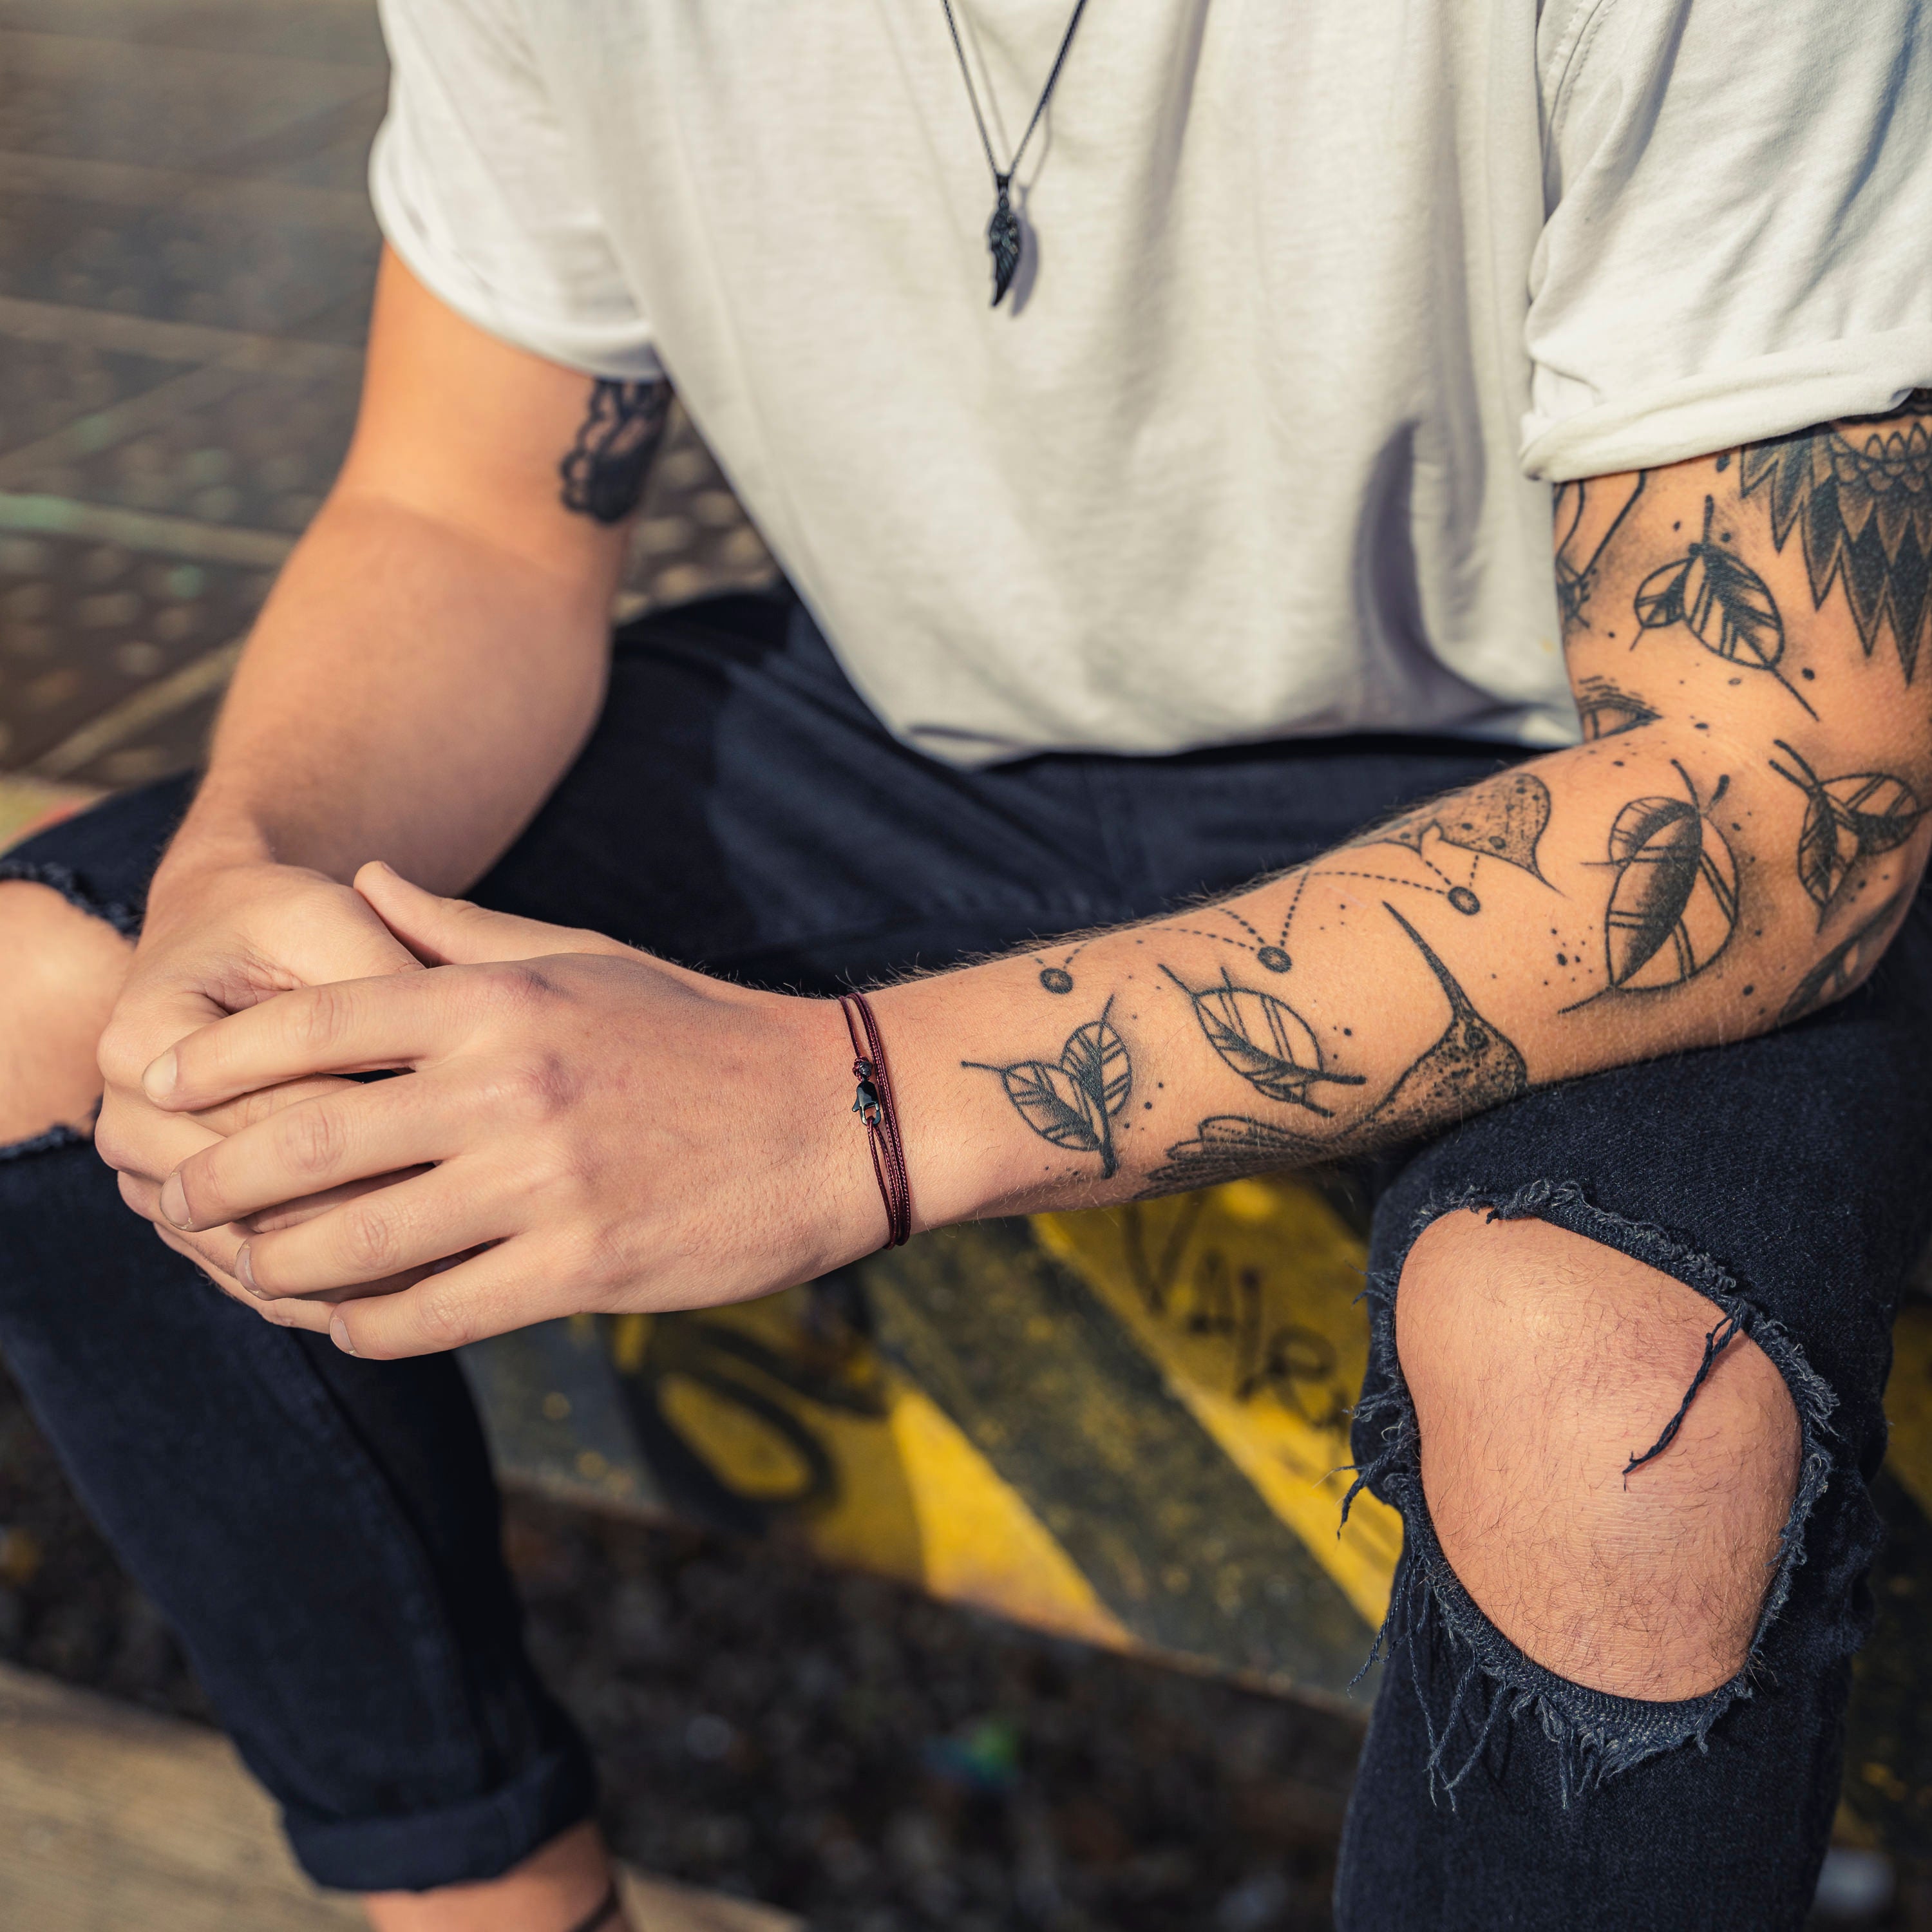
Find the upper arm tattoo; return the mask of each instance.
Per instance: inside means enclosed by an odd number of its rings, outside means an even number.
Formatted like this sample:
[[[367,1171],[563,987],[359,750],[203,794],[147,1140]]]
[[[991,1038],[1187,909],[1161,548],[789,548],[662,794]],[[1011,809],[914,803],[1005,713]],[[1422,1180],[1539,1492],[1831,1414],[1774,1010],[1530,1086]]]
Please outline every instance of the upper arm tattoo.
[[[1635,471],[1622,478],[1580,479],[1560,484],[1556,494],[1555,511],[1558,533],[1556,563],[1558,604],[1565,638],[1592,627],[1586,613],[1605,553],[1644,490],[1648,473]]]
[[[586,416],[572,447],[560,464],[565,508],[608,526],[621,523],[635,510],[642,497],[649,466],[663,433],[671,394],[669,381],[659,378],[635,382],[598,378],[594,382]]]
[[[1769,768],[1803,791],[1808,804],[1798,844],[1797,870],[1800,882],[1817,908],[1821,928],[1858,860],[1893,850],[1908,840],[1926,813],[1915,790],[1904,780],[1886,772],[1864,772],[1822,780],[1802,754],[1787,742],[1778,739],[1774,746],[1790,760],[1790,766],[1772,759]]]
[[[1814,718],[1817,713],[1779,668],[1786,647],[1783,618],[1768,586],[1758,574],[1712,538],[1715,499],[1706,495],[1701,538],[1689,546],[1688,554],[1662,565],[1645,578],[1636,591],[1634,612],[1640,631],[1682,627],[1713,654],[1742,668],[1769,672]]]
[[[1834,583],[1841,584],[1865,652],[1871,655],[1882,629],[1890,629],[1906,682],[1912,679],[1921,650],[1932,633],[1932,390],[1918,390],[1892,416],[1868,422],[1823,425],[1745,448],[1741,454],[1743,495],[1763,494],[1768,499],[1774,544],[1781,551],[1796,525],[1814,601],[1821,608]]]
[[[1873,969],[1915,898],[1932,812],[1932,698],[1907,688],[1932,635],[1932,391],[1886,418],[1844,422],[1656,470],[1564,484],[1556,494],[1556,582],[1583,740],[1571,766],[1589,782],[1558,787],[1550,766],[1510,770],[1367,826],[1342,844],[1230,899],[1184,908],[1151,926],[1188,950],[1142,956],[1159,969],[1150,986],[1086,1004],[1102,936],[1078,934],[1033,957],[1040,989],[1100,1013],[1067,1035],[1064,1021],[1028,1043],[1044,1057],[986,1064],[1030,1131],[1106,1179],[1133,1169],[1149,1195],[1355,1155],[1447,1127],[1569,1071],[1796,1020],[1854,989]],[[1166,1044],[1213,1087],[1161,1102]],[[1600,1003],[1623,1016],[1595,1037],[1555,1020]],[[1356,980],[1364,970],[1394,979],[1358,1004]]]

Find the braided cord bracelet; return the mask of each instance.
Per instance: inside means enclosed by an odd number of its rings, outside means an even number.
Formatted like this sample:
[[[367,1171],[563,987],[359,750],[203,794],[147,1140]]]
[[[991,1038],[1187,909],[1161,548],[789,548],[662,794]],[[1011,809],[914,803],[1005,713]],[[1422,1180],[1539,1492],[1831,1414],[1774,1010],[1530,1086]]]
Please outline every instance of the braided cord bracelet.
[[[852,1111],[859,1114],[867,1130],[874,1169],[887,1215],[889,1246],[904,1245],[911,1232],[911,1199],[896,1106],[882,1036],[874,1012],[864,994],[854,992],[839,997],[855,1056],[853,1072],[858,1084]]]

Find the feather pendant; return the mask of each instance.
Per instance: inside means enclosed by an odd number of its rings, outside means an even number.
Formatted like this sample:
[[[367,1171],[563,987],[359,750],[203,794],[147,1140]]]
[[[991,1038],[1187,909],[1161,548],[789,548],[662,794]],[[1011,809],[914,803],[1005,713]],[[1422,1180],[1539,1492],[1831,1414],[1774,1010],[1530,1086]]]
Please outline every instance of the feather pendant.
[[[1003,178],[998,178],[996,206],[986,233],[993,266],[994,290],[991,304],[996,308],[1008,293],[1020,261],[1022,250],[1022,232],[1018,219],[1011,205],[1006,181]]]

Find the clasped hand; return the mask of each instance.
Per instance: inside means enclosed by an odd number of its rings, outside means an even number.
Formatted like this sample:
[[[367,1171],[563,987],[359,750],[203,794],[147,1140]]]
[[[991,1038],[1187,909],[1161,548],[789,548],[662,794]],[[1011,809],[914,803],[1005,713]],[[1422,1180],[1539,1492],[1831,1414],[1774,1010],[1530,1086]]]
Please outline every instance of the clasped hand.
[[[228,1269],[274,1321],[329,1330],[351,1353],[384,1358],[442,1349],[564,1312],[709,1305],[746,1298],[819,1274],[874,1245],[879,1211],[862,1142],[843,1118],[850,1053],[836,1006],[750,990],[684,970],[598,936],[499,915],[424,893],[380,866],[364,867],[356,888],[428,970],[292,989],[199,1028],[148,1066],[141,1084],[155,1108],[196,1117],[314,1076],[392,1072],[396,1077],[333,1084],[256,1119],[182,1161],[160,1187],[158,1215],[186,1234],[230,1228],[238,1240]]]

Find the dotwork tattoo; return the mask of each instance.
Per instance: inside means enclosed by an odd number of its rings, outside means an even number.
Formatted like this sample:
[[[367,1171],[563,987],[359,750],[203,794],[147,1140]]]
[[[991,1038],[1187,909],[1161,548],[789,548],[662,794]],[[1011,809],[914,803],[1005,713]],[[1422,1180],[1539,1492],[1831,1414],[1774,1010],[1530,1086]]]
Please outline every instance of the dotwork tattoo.
[[[1111,1022],[1111,998],[1098,1019],[1078,1028],[1067,1040],[1056,1063],[1029,1059],[1002,1066],[963,1060],[962,1066],[994,1072],[1000,1078],[1008,1097],[1031,1130],[1058,1148],[1100,1156],[1102,1179],[1112,1178],[1118,1167],[1112,1122],[1124,1111],[1132,1092],[1132,1070],[1126,1046]]]
[[[1552,807],[1549,788],[1542,779],[1529,772],[1516,771],[1462,793],[1410,811],[1358,836],[1353,844],[1392,844],[1404,846],[1436,872],[1424,853],[1424,840],[1433,832],[1444,843],[1481,858],[1498,859],[1545,883],[1538,863],[1538,844],[1550,822]]]
[[[1909,880],[1844,940],[1832,950],[1801,981],[1778,1015],[1781,1026],[1802,1018],[1855,989],[1876,964],[1915,896],[1916,880]]]
[[[1556,565],[1558,605],[1565,640],[1590,627],[1586,612],[1605,550],[1644,491],[1648,472],[1638,472],[1627,478],[1578,480],[1559,485],[1554,496],[1556,527],[1561,533],[1556,548]]]
[[[1175,929],[1247,951],[1267,972],[1284,975],[1293,968],[1290,946],[1294,924],[1308,886],[1316,879],[1343,878],[1440,897],[1460,916],[1473,918],[1484,909],[1474,884],[1482,860],[1499,860],[1547,885],[1537,862],[1539,845],[1552,808],[1547,785],[1535,774],[1520,770],[1403,813],[1354,837],[1344,851],[1360,851],[1380,844],[1399,846],[1412,853],[1433,879],[1419,880],[1339,863],[1317,863],[1299,872],[1276,934],[1271,938],[1226,904],[1208,908],[1210,914],[1228,920],[1238,931],[1184,926]],[[1426,849],[1432,835],[1442,844],[1468,855],[1468,865],[1454,875]]]
[[[670,382],[661,378],[635,382],[600,378],[594,382],[588,410],[572,448],[559,466],[562,482],[562,500],[567,508],[607,526],[620,524],[634,511],[641,500],[649,466],[662,435],[671,394]]]
[[[1298,1166],[1441,1131],[1466,1118],[1524,1094],[1530,1085],[1526,1062],[1514,1044],[1479,1012],[1452,973],[1418,930],[1386,900],[1383,907],[1414,946],[1439,984],[1449,1008],[1448,1022],[1441,1035],[1406,1069],[1379,1102],[1364,1117],[1320,1136],[1240,1114],[1214,1115],[1198,1122],[1195,1138],[1168,1145],[1166,1162],[1150,1174],[1144,1197],[1210,1186],[1268,1170]]]
[[[1090,941],[1082,938],[1059,956],[1057,963],[1052,963],[1046,953],[1035,953],[1035,963],[1039,966],[1038,980],[1043,990],[1057,996],[1065,996],[1074,991],[1075,982],[1071,970],[1072,962]]]
[[[1188,997],[1204,1036],[1224,1062],[1266,1098],[1300,1107],[1322,1118],[1332,1118],[1331,1111],[1309,1098],[1310,1088],[1318,1083],[1357,1087],[1364,1084],[1364,1076],[1327,1072],[1318,1043],[1312,1030],[1286,1001],[1264,992],[1236,985],[1224,970],[1222,984],[1196,990],[1163,964],[1160,970]]]
[[[1804,792],[1808,803],[1796,852],[1798,877],[1818,909],[1820,928],[1855,865],[1864,858],[1894,850],[1910,837],[1925,815],[1926,808],[1906,782],[1888,774],[1865,772],[1821,780],[1796,748],[1782,740],[1773,741],[1796,770],[1771,759],[1771,769]]]
[[[1778,668],[1785,649],[1783,619],[1769,587],[1756,572],[1712,538],[1714,500],[1706,496],[1702,537],[1685,555],[1649,573],[1636,593],[1634,612],[1641,633],[1682,626],[1706,649],[1728,662],[1770,673],[1814,719],[1817,713]]]
[[[1527,1092],[1529,1084],[1526,1061],[1514,1045],[1479,1012],[1448,968],[1412,925],[1385,901],[1384,907],[1422,956],[1441,987],[1450,1010],[1448,1024],[1437,1040],[1406,1069],[1393,1087],[1351,1135],[1384,1143],[1425,1131],[1438,1131]]]
[[[1609,991],[1648,989],[1679,985],[1708,966],[1725,948],[1736,929],[1738,916],[1738,875],[1735,858],[1710,814],[1728,788],[1728,776],[1720,778],[1708,805],[1700,804],[1694,784],[1682,765],[1674,761],[1688,796],[1654,796],[1634,800],[1620,810],[1608,836],[1608,857],[1617,874],[1604,920]]]
[[[1821,608],[1834,583],[1841,584],[1867,657],[1874,652],[1881,630],[1890,628],[1906,681],[1911,682],[1922,649],[1932,636],[1932,391],[1918,390],[1897,412],[1883,419],[1810,429],[1744,448],[1740,465],[1742,494],[1768,495],[1774,544],[1780,552],[1796,526],[1814,603]]]
[[[1623,690],[1602,676],[1583,677],[1576,687],[1576,700],[1583,741],[1592,742],[1619,735],[1658,720],[1660,714],[1642,698]]]

